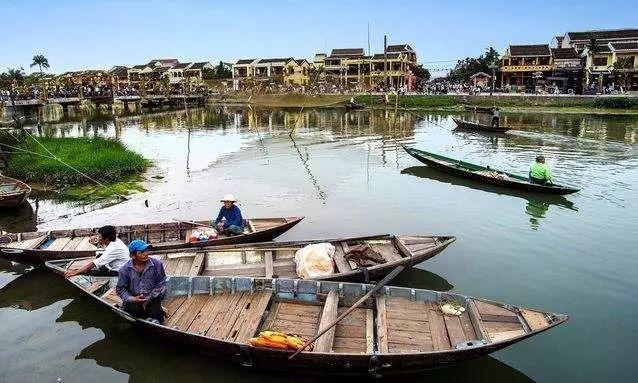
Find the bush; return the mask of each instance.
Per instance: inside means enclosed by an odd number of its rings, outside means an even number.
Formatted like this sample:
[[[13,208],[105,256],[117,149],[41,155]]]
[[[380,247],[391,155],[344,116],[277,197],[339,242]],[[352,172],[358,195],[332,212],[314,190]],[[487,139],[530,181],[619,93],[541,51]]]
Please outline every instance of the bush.
[[[108,183],[126,179],[145,170],[150,165],[150,161],[138,154],[128,149],[120,142],[114,139],[62,138],[39,138],[40,143],[63,162],[42,156],[50,156],[45,149],[31,138],[26,138],[26,142],[22,143],[20,147],[40,155],[18,152],[14,152],[11,156],[7,174],[29,182],[37,182],[52,186],[63,187],[74,185],[92,184],[93,182],[64,164],[65,163],[94,179],[102,183]]]

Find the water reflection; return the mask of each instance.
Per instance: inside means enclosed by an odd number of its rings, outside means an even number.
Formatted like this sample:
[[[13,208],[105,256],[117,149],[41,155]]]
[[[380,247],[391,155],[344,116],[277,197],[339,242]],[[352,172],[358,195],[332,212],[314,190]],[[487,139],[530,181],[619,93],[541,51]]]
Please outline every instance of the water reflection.
[[[70,286],[65,284],[63,280],[58,276],[43,268],[36,268],[24,273],[25,266],[15,266],[23,271],[23,274],[5,285],[0,291],[0,308],[11,307],[29,311],[36,310],[50,305],[61,300],[71,298],[78,295]],[[1,270],[7,270],[3,266]]]
[[[417,267],[413,267],[405,270],[396,278],[392,282],[393,285],[415,288],[439,291],[450,291],[455,287],[444,278],[432,272]]]
[[[433,180],[453,185],[465,187],[476,190],[522,198],[527,200],[524,211],[530,218],[530,225],[532,229],[538,229],[540,225],[540,221],[545,218],[547,212],[552,204],[553,205],[569,210],[578,211],[578,209],[573,203],[563,196],[548,195],[523,192],[491,185],[445,173],[427,166],[414,166],[402,170],[401,174],[407,174],[421,178]]]
[[[30,202],[26,202],[20,206],[8,210],[4,209],[0,210],[0,231],[15,232],[33,231],[36,230],[37,224],[37,214]]]

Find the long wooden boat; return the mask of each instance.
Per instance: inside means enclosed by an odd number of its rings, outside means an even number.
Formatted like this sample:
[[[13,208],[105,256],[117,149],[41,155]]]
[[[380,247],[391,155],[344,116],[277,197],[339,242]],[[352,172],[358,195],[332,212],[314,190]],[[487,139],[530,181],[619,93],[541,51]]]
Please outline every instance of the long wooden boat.
[[[543,185],[531,183],[529,178],[466,162],[450,158],[436,154],[416,149],[403,146],[404,150],[413,157],[429,166],[448,173],[480,181],[486,183],[531,192],[545,193],[562,195],[574,193],[580,190],[576,188],[554,184],[547,184]]]
[[[167,279],[167,291],[163,304],[168,314],[163,325],[141,318],[134,318],[121,309],[121,301],[114,291],[117,279],[106,277],[74,276],[67,280],[77,288],[124,319],[131,322],[152,336],[168,340],[184,349],[210,356],[216,362],[225,361],[246,367],[324,374],[371,374],[375,376],[413,372],[450,365],[483,356],[538,334],[562,323],[569,318],[565,315],[510,305],[464,295],[400,287],[384,287],[377,296],[355,310],[315,342],[313,350],[300,353],[295,359],[288,359],[293,351],[252,346],[247,342],[261,331],[268,330],[296,334],[309,340],[355,301],[371,289],[374,285],[342,282],[217,276],[171,277]],[[443,314],[439,306],[444,302],[454,302],[465,309],[460,316]]]
[[[458,129],[474,130],[490,132],[499,133],[504,133],[511,129],[506,127],[497,127],[490,125],[477,123],[459,119],[455,118],[451,118],[456,124]]]
[[[491,114],[493,113],[495,108],[493,107],[475,106],[467,105],[463,108],[467,111],[471,111],[477,113],[487,113]]]
[[[315,280],[366,281],[374,277],[381,277],[400,265],[411,267],[434,257],[456,240],[454,236],[402,236],[378,235],[373,236],[305,241],[275,242],[208,247],[210,248],[184,250],[180,252],[170,251],[153,251],[151,255],[163,261],[167,275],[194,276],[202,275],[209,276],[222,276],[275,277],[298,278],[294,257],[296,251],[312,243],[329,242],[335,246],[334,263],[334,273]],[[381,257],[377,261],[359,262],[347,255],[351,249],[361,245],[368,246]],[[52,261],[48,264],[61,274],[68,270],[78,269],[94,258],[77,259]]]
[[[23,204],[31,192],[31,187],[25,183],[19,180],[2,175],[0,175],[0,208],[14,208]]]
[[[118,235],[126,244],[135,239],[142,239],[151,244],[158,250],[163,250],[187,248],[199,248],[208,246],[269,241],[287,231],[301,221],[305,217],[284,217],[282,218],[258,218],[246,220],[244,235],[220,235],[217,239],[205,241],[190,242],[191,233],[201,225],[210,225],[210,220],[190,222],[170,222],[117,226]],[[15,262],[34,264],[42,264],[46,261],[67,258],[94,257],[99,250],[90,242],[91,237],[95,236],[98,228],[81,228],[77,229],[14,233],[0,235],[0,256]]]

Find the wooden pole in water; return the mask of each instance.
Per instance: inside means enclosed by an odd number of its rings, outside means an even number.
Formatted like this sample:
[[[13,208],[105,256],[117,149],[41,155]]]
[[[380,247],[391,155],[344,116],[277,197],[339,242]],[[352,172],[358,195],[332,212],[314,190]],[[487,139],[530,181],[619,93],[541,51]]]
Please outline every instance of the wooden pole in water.
[[[367,293],[363,296],[348,309],[345,311],[330,324],[326,328],[322,329],[319,333],[292,354],[288,359],[291,360],[309,346],[320,337],[341,321],[355,309],[365,302],[369,298],[378,291],[400,273],[404,268],[404,266],[398,266],[393,270],[384,278],[379,282]]]

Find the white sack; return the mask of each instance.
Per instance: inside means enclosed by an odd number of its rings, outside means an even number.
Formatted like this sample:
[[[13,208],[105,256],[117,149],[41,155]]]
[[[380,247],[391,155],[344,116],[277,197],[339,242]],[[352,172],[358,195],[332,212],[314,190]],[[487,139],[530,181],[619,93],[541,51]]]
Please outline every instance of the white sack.
[[[333,258],[335,251],[335,247],[329,243],[319,243],[305,246],[304,248],[298,250],[295,254],[296,272],[299,277],[305,279],[312,279],[318,277],[329,275],[334,273],[334,267]]]

